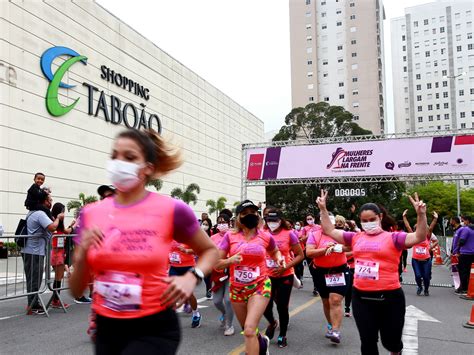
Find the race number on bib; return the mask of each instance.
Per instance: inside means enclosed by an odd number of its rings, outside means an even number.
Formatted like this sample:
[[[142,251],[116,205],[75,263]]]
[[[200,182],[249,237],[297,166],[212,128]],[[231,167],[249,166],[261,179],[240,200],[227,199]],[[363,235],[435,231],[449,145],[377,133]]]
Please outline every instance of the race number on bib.
[[[325,275],[325,281],[327,286],[330,287],[341,286],[345,286],[346,284],[345,280],[344,273],[338,273],[336,274],[329,274]]]
[[[234,276],[235,280],[236,281],[243,284],[247,284],[252,282],[256,280],[260,275],[260,268],[258,267],[236,266],[235,268],[235,272]]]
[[[179,253],[173,252],[169,254],[169,260],[171,263],[180,264],[181,262],[181,257]]]
[[[142,293],[143,279],[139,274],[124,272],[114,272],[110,271],[100,275],[96,278],[94,290],[103,298],[103,306],[112,310],[120,312],[125,311],[133,311],[139,309],[142,303]]]
[[[420,255],[426,255],[427,253],[427,248],[425,247],[416,247],[415,250],[415,254]]]
[[[271,259],[266,259],[266,264],[268,268],[275,268],[279,267],[278,263],[275,260]]]
[[[66,238],[62,237],[57,237],[57,248],[64,248],[64,239]]]
[[[355,278],[360,279],[374,280],[378,280],[379,278],[379,264],[378,262],[374,262],[361,260],[356,260],[355,265]]]

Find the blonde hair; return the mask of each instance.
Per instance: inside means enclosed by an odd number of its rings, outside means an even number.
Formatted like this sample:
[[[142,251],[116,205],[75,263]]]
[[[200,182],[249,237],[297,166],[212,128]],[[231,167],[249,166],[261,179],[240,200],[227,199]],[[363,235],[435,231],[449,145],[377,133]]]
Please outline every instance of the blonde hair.
[[[342,216],[340,215],[336,215],[335,218],[335,223],[342,222],[342,224],[345,224],[346,223],[346,219]]]

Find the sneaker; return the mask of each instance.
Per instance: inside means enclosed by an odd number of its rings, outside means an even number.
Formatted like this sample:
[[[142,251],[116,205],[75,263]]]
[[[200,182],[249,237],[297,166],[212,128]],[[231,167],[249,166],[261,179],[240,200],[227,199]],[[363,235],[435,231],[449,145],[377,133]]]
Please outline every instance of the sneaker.
[[[32,314],[38,315],[42,315],[46,314],[45,310],[41,307],[42,308],[32,308],[31,310]]]
[[[199,328],[201,325],[201,321],[202,317],[199,313],[198,315],[193,315],[192,320],[191,328]]]
[[[185,314],[186,313],[188,314],[192,313],[192,309],[189,303],[186,303],[184,306],[183,310]]]
[[[209,289],[206,293],[206,297],[209,301],[210,300],[213,298],[212,293],[211,289],[210,291]]]
[[[345,311],[344,316],[347,317],[351,317],[351,315],[350,308],[345,308]]]
[[[330,339],[331,342],[338,344],[341,342],[341,338],[340,331],[334,330],[333,330],[331,335],[329,339]]]
[[[422,287],[418,287],[416,293],[419,297],[420,296],[423,290],[423,288]]]
[[[429,291],[427,290],[424,291],[424,296],[430,296]]]
[[[92,303],[92,299],[88,297],[84,296],[82,296],[82,297],[74,299],[74,302],[78,304],[88,304]]]
[[[456,295],[457,294],[462,295],[467,295],[467,291],[462,290],[459,288],[454,291]]]
[[[330,339],[332,335],[332,326],[331,324],[327,324],[327,331],[325,335],[326,338]]]
[[[224,335],[226,336],[230,336],[234,335],[235,331],[233,326],[228,326],[230,327],[226,327],[224,331]]]
[[[225,316],[223,314],[219,317],[220,327],[223,328],[226,326],[225,321]]]
[[[283,336],[279,336],[277,342],[279,348],[283,348],[287,347],[287,338]]]
[[[406,274],[407,270],[406,267],[405,269],[404,267],[403,272],[405,272]]]
[[[52,308],[61,309],[62,307],[62,306],[59,300],[54,300],[53,302],[52,300],[51,306]],[[69,308],[70,306],[69,304],[65,303],[63,303],[65,309]]]
[[[264,347],[260,347],[259,354],[262,355],[269,355],[269,347],[270,339],[265,335],[261,335],[261,340],[262,338]]]
[[[316,288],[314,288],[312,294],[313,292],[313,296],[317,297],[319,294]]]
[[[265,332],[265,336],[270,340],[274,337],[274,333],[276,329],[278,326],[278,322],[276,319],[273,324],[269,324],[267,327]]]

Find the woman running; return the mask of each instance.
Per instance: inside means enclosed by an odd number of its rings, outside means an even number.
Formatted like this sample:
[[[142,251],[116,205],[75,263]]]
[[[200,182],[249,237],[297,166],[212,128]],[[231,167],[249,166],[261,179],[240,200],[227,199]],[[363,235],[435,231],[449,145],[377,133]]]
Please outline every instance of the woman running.
[[[171,149],[155,131],[128,130],[119,134],[114,142],[111,159],[107,164],[107,170],[112,183],[118,189],[115,196],[84,207],[81,212],[81,228],[75,252],[75,269],[70,280],[71,292],[76,297],[81,296],[92,273],[95,283],[92,307],[97,314],[97,331],[95,347],[95,354],[176,354],[182,334],[174,307],[183,303],[191,296],[196,286],[212,268],[217,261],[218,253],[212,242],[200,228],[193,212],[184,202],[147,191],[144,186],[150,179],[158,177],[179,167],[181,163],[179,151]],[[167,277],[168,256],[173,240],[189,245],[199,257],[197,265],[182,276]]]
[[[306,248],[306,255],[311,258],[315,274],[318,291],[322,300],[324,313],[327,321],[327,331],[325,337],[337,344],[341,342],[341,337],[340,330],[343,316],[342,303],[348,285],[350,281],[349,270],[346,257],[345,252],[351,250],[341,244],[335,243],[333,238],[326,234],[321,230],[311,233],[307,241]],[[331,214],[329,217],[331,225],[334,229],[335,221],[335,217]]]
[[[213,298],[212,296],[214,306],[222,313],[219,319],[224,330],[224,336],[232,336],[235,332],[233,325],[233,320],[234,314],[229,296],[229,274],[228,269],[222,270],[218,270],[214,269],[211,274]],[[219,246],[226,233],[228,232],[230,223],[230,217],[226,214],[220,214],[217,220],[217,233],[212,236],[211,238],[215,245]]]
[[[172,240],[171,247],[169,254],[169,276],[180,276],[184,275],[196,266],[196,256],[193,250],[186,244],[177,242],[176,240]],[[202,317],[198,309],[197,299],[193,293],[185,303],[184,308],[185,313],[192,313],[192,317],[191,328],[200,328]]]
[[[270,207],[265,218],[266,226],[273,237],[281,254],[285,259],[286,267],[281,267],[272,259],[268,257],[266,261],[271,283],[271,297],[264,314],[265,318],[269,321],[265,334],[270,340],[273,338],[275,330],[279,323],[280,331],[277,342],[279,348],[283,348],[287,346],[287,339],[286,335],[289,321],[289,304],[294,278],[294,272],[293,267],[301,262],[304,257],[297,235],[283,217],[281,211],[275,208]],[[279,316],[279,322],[274,318],[273,311],[273,302],[275,302]],[[294,255],[293,259],[291,254]]]
[[[297,221],[294,225],[294,230],[299,239],[300,245],[303,251],[303,258],[300,262],[300,263],[294,266],[295,274],[295,276],[299,279],[300,283],[300,288],[303,288],[304,265],[304,254],[305,244],[302,240],[302,230],[303,222],[299,221]]]
[[[271,283],[266,266],[266,255],[269,254],[279,267],[285,268],[285,261],[277,247],[274,238],[269,234],[257,228],[261,219],[258,213],[258,208],[252,201],[246,200],[236,207],[236,230],[226,234],[220,244],[220,260],[216,267],[218,269],[224,269],[230,266],[230,297],[234,311],[242,328],[245,339],[245,350],[247,355],[255,355],[268,353],[269,338],[259,333],[257,328],[271,296]]]
[[[405,297],[400,285],[398,274],[398,265],[402,250],[419,243],[427,237],[426,204],[419,200],[418,195],[409,198],[417,213],[418,227],[416,233],[397,232],[393,233],[383,231],[381,223],[382,213],[376,204],[370,203],[363,205],[360,209],[359,215],[363,231],[359,233],[347,232],[335,229],[330,220],[326,206],[327,192],[322,190],[321,195],[316,201],[321,211],[322,226],[325,234],[332,237],[336,241],[352,247],[355,263],[355,271],[352,303],[354,316],[361,340],[361,354],[375,355],[379,354],[377,345],[379,331],[383,346],[393,354],[399,354],[403,348],[402,337],[405,315]]]
[[[312,259],[306,255],[306,246],[307,240],[311,232],[315,232],[321,229],[319,225],[315,223],[315,218],[313,214],[308,214],[306,217],[306,224],[302,230],[301,234],[300,239],[303,244],[303,250],[305,254],[305,259],[313,281],[313,294],[315,297],[319,295],[317,288],[317,284],[316,279],[315,270],[312,266]]]

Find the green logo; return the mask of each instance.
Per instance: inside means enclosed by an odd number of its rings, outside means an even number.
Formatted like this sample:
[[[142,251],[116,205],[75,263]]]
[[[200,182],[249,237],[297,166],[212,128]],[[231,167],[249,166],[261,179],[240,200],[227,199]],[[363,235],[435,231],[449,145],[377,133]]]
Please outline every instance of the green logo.
[[[43,53],[41,60],[41,68],[45,76],[50,82],[46,95],[46,106],[49,113],[56,117],[62,116],[66,114],[74,108],[80,98],[77,98],[70,106],[63,106],[58,99],[59,88],[73,88],[75,85],[69,85],[62,82],[63,76],[74,63],[81,61],[85,66],[87,63],[87,57],[79,55],[78,53],[71,49],[66,47],[52,47]],[[62,55],[66,55],[71,57],[59,66],[58,70],[53,74],[51,68],[52,63],[54,59]]]

